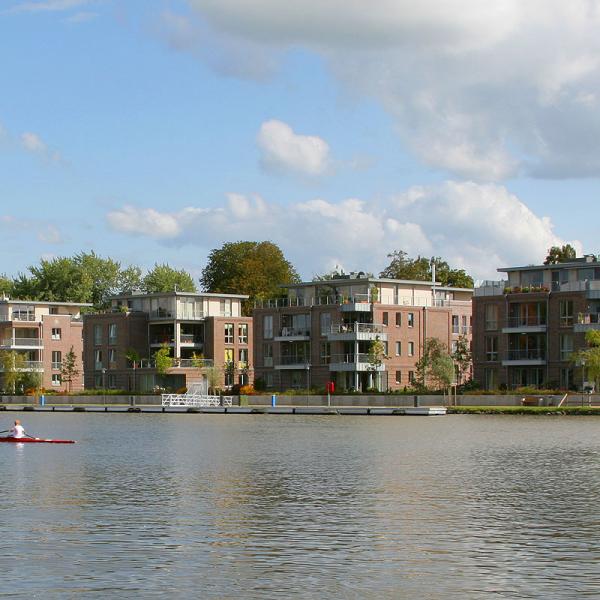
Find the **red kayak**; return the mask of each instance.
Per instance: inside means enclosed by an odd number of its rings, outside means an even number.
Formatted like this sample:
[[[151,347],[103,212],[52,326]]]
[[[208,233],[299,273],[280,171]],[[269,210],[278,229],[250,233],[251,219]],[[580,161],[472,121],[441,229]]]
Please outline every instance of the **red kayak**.
[[[64,444],[73,444],[76,442],[73,440],[48,439],[40,438],[30,438],[0,437],[0,443],[41,443]]]

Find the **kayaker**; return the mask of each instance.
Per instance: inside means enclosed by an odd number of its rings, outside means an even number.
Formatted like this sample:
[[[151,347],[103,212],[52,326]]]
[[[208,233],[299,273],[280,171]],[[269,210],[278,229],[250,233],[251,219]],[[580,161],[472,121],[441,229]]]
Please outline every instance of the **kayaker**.
[[[9,432],[9,436],[10,436],[14,438],[21,438],[26,437],[26,434],[24,429],[19,419],[15,420],[14,425]]]

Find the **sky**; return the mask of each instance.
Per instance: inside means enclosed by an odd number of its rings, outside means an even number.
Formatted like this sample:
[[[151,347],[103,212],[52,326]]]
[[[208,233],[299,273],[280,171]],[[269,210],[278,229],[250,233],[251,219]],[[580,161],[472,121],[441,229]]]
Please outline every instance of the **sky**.
[[[497,267],[541,263],[549,246],[570,243],[581,253],[598,253],[597,226],[600,157],[600,0],[499,0],[491,4],[473,0],[421,0],[306,0],[296,3],[261,0],[0,0],[0,272],[12,276],[43,259],[89,251],[147,268],[165,262],[199,276],[211,250],[234,240],[270,240],[279,246],[304,279],[338,268],[377,273],[387,266],[390,252],[404,249],[409,255],[440,256],[479,279],[498,279]]]

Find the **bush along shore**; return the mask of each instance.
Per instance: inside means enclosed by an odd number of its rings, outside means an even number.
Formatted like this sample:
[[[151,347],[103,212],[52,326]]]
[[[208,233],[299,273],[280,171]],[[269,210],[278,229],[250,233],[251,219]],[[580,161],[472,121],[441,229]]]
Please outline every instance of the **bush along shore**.
[[[447,414],[473,414],[496,415],[567,415],[600,416],[600,406],[564,406],[560,407],[552,406],[451,406],[447,408]]]

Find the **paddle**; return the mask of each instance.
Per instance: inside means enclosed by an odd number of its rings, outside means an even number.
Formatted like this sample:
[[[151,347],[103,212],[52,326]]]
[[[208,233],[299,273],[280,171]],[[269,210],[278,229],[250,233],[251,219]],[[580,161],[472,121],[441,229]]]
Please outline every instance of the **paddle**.
[[[0,431],[0,435],[2,433],[7,433],[11,430],[2,430],[4,431]]]

